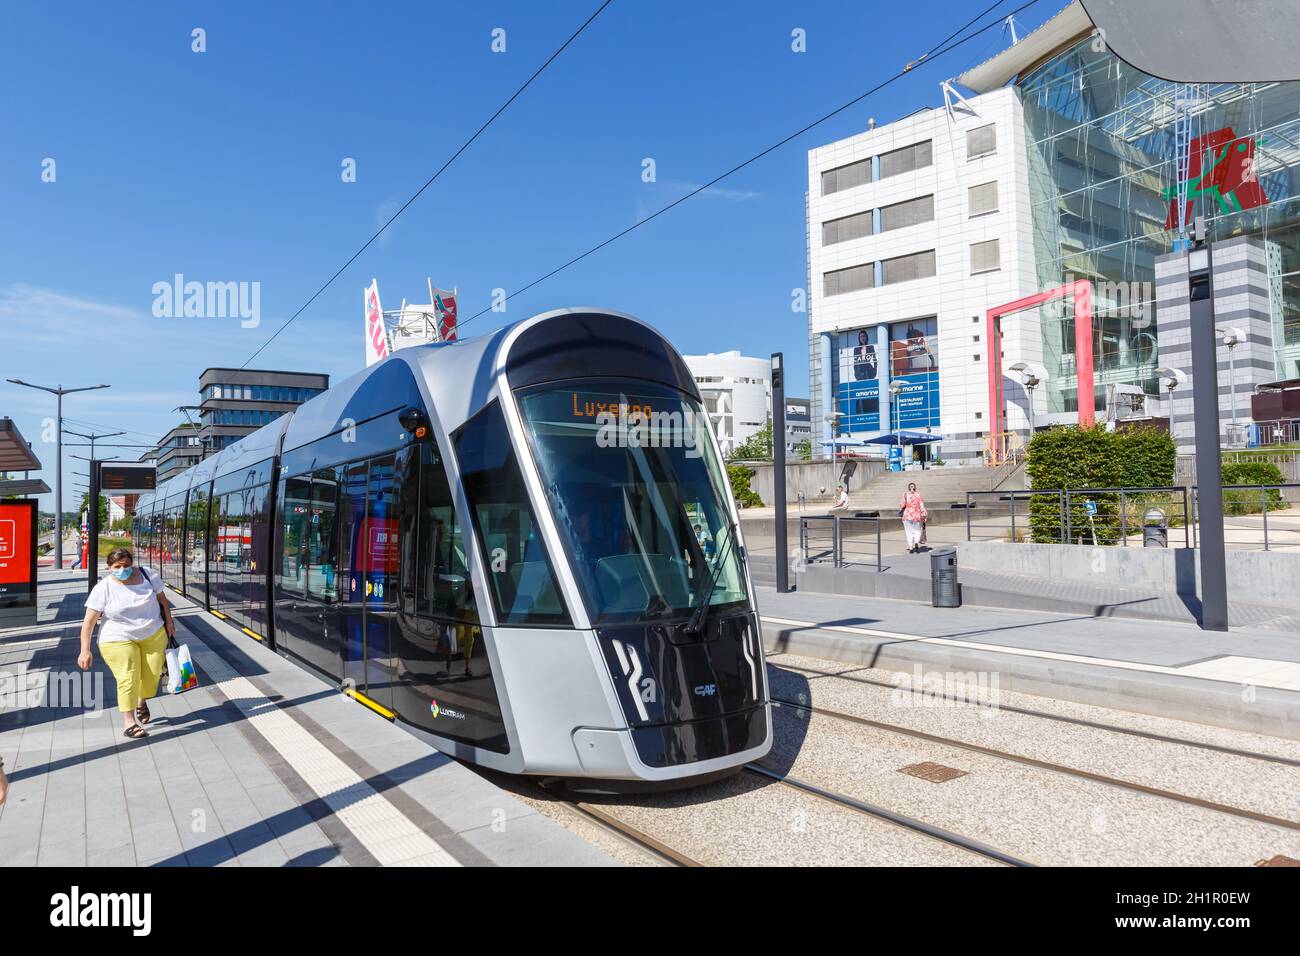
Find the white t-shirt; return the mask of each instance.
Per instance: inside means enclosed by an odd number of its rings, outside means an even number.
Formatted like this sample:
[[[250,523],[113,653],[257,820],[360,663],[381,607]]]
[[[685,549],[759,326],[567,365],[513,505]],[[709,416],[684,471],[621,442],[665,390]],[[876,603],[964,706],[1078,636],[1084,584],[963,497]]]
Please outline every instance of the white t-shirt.
[[[127,584],[112,578],[111,574],[100,579],[89,595],[85,603],[87,609],[99,611],[102,615],[99,638],[100,644],[127,641],[144,641],[156,634],[164,624],[161,608],[156,595],[164,590],[161,578],[153,568],[142,568],[139,583]]]

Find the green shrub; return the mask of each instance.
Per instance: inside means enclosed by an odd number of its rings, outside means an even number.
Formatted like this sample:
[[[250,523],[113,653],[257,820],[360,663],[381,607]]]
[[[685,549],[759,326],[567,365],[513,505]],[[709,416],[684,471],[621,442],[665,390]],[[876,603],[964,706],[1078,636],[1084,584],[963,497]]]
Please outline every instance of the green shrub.
[[[1263,461],[1238,461],[1222,463],[1222,481],[1224,485],[1258,485],[1281,484],[1285,480],[1276,464]],[[1238,515],[1260,513],[1266,500],[1269,511],[1285,507],[1279,489],[1273,488],[1265,492],[1242,490],[1224,491],[1224,509],[1226,514]]]
[[[755,474],[754,470],[741,465],[730,465],[726,466],[733,496],[739,508],[763,505],[762,499],[750,486],[750,480]]]
[[[1166,487],[1172,485],[1177,452],[1172,437],[1149,426],[1110,431],[1100,424],[1090,427],[1059,427],[1035,433],[1028,447],[1026,470],[1032,488],[1057,489]],[[1154,503],[1165,508],[1172,518],[1181,519],[1181,495],[1172,511],[1170,495],[1128,496],[1122,501],[1120,494],[1101,494],[1089,496],[1097,505],[1097,513],[1090,524],[1083,497],[1073,498],[1067,521],[1063,521],[1057,495],[1032,496],[1029,500],[1031,539],[1037,542],[1060,542],[1062,538],[1090,540],[1095,527],[1098,544],[1115,544],[1121,539],[1127,522],[1130,534],[1140,527],[1140,514]]]

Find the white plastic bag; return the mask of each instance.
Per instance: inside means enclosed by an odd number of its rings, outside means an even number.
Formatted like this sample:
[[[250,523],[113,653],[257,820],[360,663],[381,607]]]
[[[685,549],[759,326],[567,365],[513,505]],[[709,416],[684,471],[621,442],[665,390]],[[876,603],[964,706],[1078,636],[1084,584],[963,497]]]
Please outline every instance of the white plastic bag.
[[[166,651],[166,691],[170,694],[178,694],[197,686],[197,677],[187,645],[179,645],[175,647],[169,647]]]

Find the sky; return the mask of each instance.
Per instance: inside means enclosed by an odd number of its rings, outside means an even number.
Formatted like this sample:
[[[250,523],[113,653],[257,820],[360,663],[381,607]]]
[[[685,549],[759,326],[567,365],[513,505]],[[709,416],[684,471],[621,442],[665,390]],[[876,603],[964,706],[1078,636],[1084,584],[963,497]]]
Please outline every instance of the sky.
[[[599,0],[492,2],[68,2],[53,4],[13,0],[0,12],[0,302],[0,377],[71,387],[109,382],[112,388],[65,398],[66,426],[82,432],[128,431],[115,441],[148,444],[182,420],[177,405],[198,403],[197,378],[206,367],[240,367],[599,6]],[[494,288],[512,292],[876,85],[989,6],[992,0],[927,0],[925,8],[893,2],[616,0],[385,233],[249,366],[327,373],[337,382],[364,366],[362,290],[375,278],[385,307],[427,299],[425,279],[458,291],[461,320],[491,305]],[[943,103],[939,83],[1006,47],[1010,36],[1000,25],[871,97],[465,328],[466,337],[560,306],[602,306],[641,316],[687,354],[739,349],[747,355],[787,354],[787,395],[807,395],[806,314],[792,311],[792,290],[807,285],[804,205],[808,149]],[[155,286],[184,280],[258,284],[258,319],[159,315]],[[53,487],[52,395],[0,381],[0,416],[11,416],[47,468],[39,474]],[[1064,0],[1042,0],[1016,18],[1021,36],[1064,7]],[[65,448],[64,499],[69,508],[82,497],[73,487],[85,448]],[[1024,2],[1005,0],[981,25]],[[803,30],[805,51],[792,50],[794,30]],[[135,461],[143,447],[108,452]],[[355,162],[355,182],[343,181],[346,160]]]

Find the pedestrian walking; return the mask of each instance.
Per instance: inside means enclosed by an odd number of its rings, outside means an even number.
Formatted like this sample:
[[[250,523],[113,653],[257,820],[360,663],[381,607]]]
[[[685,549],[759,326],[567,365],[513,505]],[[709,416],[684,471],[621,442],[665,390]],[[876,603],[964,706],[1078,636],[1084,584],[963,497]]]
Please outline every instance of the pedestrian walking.
[[[86,610],[81,632],[81,652],[76,663],[84,671],[92,665],[91,641],[96,624],[102,619],[98,647],[101,655],[117,680],[118,707],[122,715],[124,736],[135,739],[147,736],[144,726],[152,719],[146,700],[156,695],[169,637],[174,637],[175,627],[161,578],[154,570],[134,566],[132,551],[119,546],[108,553],[106,561],[111,575],[99,581],[86,600]]]
[[[909,553],[919,553],[923,538],[924,526],[928,516],[923,497],[918,493],[916,483],[909,483],[900,505],[899,514],[904,527]]]

